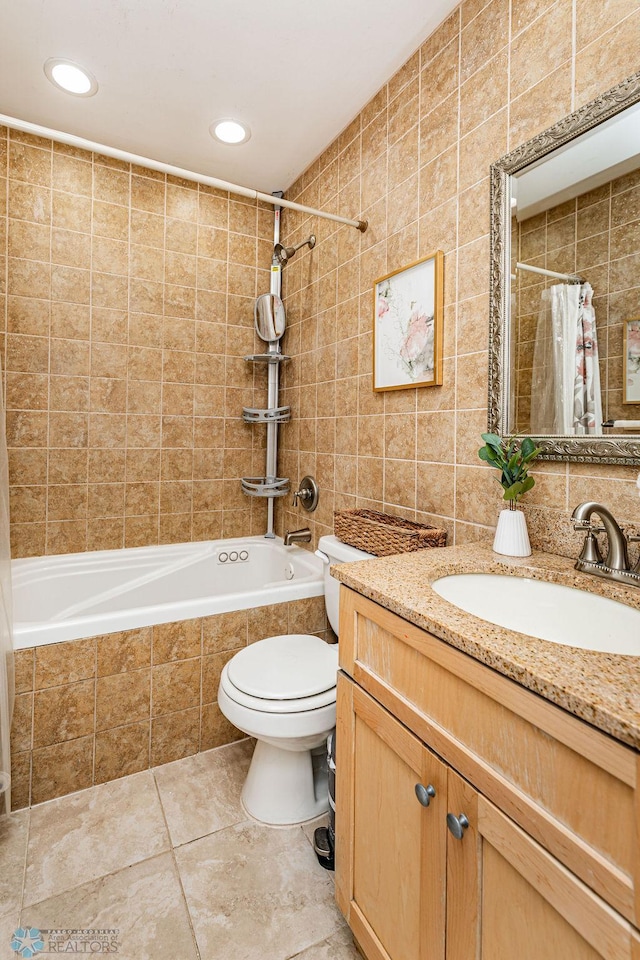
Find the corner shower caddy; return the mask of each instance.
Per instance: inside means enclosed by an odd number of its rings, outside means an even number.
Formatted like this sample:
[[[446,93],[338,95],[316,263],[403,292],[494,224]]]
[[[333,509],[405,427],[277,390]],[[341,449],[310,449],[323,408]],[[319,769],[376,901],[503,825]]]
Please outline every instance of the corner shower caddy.
[[[244,422],[267,425],[265,475],[260,477],[245,477],[241,479],[242,491],[249,496],[263,498],[268,500],[268,510],[266,538],[274,538],[274,500],[289,493],[290,478],[277,477],[278,425],[290,421],[291,413],[290,407],[278,405],[280,364],[291,358],[281,353],[280,342],[286,327],[285,313],[281,298],[282,269],[301,247],[307,246],[311,249],[315,246],[316,238],[313,234],[295,246],[285,247],[280,241],[280,220],[282,207],[276,204],[283,196],[282,192],[276,192],[271,196],[277,198],[274,202],[274,248],[270,276],[270,293],[257,298],[255,308],[255,325],[258,336],[268,344],[266,353],[244,356],[245,361],[258,364],[267,364],[268,374],[267,404],[265,408],[244,407],[242,415]],[[305,477],[294,497],[294,507],[299,496],[306,510],[314,510],[317,503],[317,487],[312,478]],[[364,234],[369,224],[366,220],[354,221],[295,203],[295,208],[307,213],[350,225]],[[283,201],[287,206],[291,206],[291,201]]]
[[[268,513],[266,537],[274,537],[273,524],[273,499],[289,494],[289,478],[277,477],[277,457],[278,425],[289,421],[291,414],[290,406],[277,406],[279,387],[279,365],[290,358],[280,352],[280,339],[269,343],[268,353],[250,355],[243,358],[249,363],[268,363],[268,387],[267,408],[243,407],[242,417],[245,422],[255,424],[267,424],[265,476],[259,477],[243,477],[241,483],[243,492],[250,496],[268,499]]]
[[[271,269],[270,294],[257,298],[255,310],[256,332],[268,345],[266,353],[249,355],[244,358],[248,363],[267,364],[268,372],[267,404],[265,408],[244,407],[242,415],[244,422],[267,425],[265,475],[261,477],[243,477],[241,483],[243,492],[249,496],[268,499],[267,529],[264,537],[274,538],[274,499],[288,495],[290,488],[290,479],[277,477],[278,425],[290,421],[291,413],[290,406],[278,406],[280,364],[291,358],[281,353],[280,342],[285,330],[284,309],[280,300],[282,263],[276,254],[279,246],[281,207],[274,207],[274,252]],[[266,299],[279,305],[281,312],[280,324],[275,322],[264,325],[259,324],[261,302]]]

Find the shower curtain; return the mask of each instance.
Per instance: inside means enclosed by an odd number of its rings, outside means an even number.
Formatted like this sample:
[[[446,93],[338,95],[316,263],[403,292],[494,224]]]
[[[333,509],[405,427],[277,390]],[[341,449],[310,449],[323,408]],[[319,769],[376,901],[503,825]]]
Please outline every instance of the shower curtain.
[[[11,568],[9,529],[9,489],[4,404],[0,390],[0,816],[9,813],[11,808],[10,773],[10,751],[9,740],[14,694],[14,665],[12,635],[12,613]]]
[[[602,431],[602,410],[599,363],[595,315],[592,303],[593,291],[589,283],[577,284],[555,284],[543,292],[534,348],[531,395],[531,432],[535,435],[557,434],[562,435],[600,435]]]

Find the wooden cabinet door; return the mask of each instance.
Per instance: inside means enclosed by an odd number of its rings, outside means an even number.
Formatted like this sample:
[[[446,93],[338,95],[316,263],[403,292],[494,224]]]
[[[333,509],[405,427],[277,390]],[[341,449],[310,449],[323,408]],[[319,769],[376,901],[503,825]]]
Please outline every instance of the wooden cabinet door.
[[[336,898],[368,960],[445,960],[446,829],[442,828],[446,813],[447,767],[399,722],[343,674],[338,677],[336,816]],[[434,788],[428,806],[421,805],[416,794],[416,784]]]
[[[458,840],[449,832],[447,853],[447,960],[609,960],[630,960],[638,955],[632,926],[522,830],[453,771],[449,769],[448,782],[448,812],[459,818],[462,813],[469,823]]]

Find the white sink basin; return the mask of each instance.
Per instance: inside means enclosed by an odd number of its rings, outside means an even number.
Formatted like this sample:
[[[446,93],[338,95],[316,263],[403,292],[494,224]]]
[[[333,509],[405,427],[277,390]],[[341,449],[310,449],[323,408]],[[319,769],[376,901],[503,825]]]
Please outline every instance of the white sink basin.
[[[444,576],[431,584],[435,592],[457,607],[493,624],[556,643],[601,652],[640,656],[640,611],[619,602],[580,590],[539,580],[502,575],[477,573]]]

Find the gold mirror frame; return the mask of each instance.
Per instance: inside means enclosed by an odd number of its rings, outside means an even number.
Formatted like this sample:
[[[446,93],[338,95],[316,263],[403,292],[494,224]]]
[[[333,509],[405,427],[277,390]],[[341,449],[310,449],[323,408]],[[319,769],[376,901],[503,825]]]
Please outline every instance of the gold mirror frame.
[[[520,146],[493,164],[490,173],[490,296],[488,422],[488,430],[504,437],[507,420],[510,370],[508,362],[510,341],[510,313],[507,308],[510,292],[510,242],[511,236],[510,177],[514,174],[611,117],[640,101],[640,70],[615,87]],[[635,465],[640,464],[640,438],[628,438],[619,436],[595,437],[545,436],[535,440],[542,449],[541,459],[567,461],[613,463]]]

